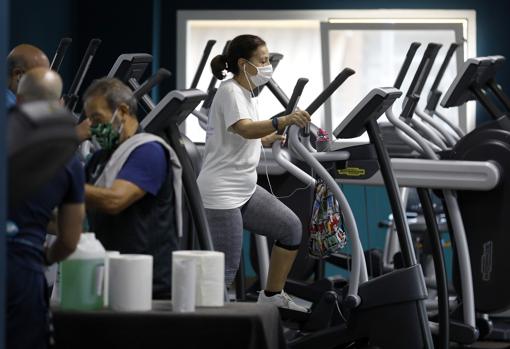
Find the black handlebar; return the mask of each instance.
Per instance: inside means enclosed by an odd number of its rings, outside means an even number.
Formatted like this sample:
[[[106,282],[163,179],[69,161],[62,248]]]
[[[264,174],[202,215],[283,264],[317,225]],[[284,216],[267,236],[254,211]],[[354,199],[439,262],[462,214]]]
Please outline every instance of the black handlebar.
[[[417,42],[412,42],[406,54],[406,57],[400,70],[397,76],[397,78],[394,84],[394,88],[400,89],[400,88],[405,77],[407,73],[411,63],[416,53],[416,52],[421,45],[421,44]]]
[[[447,52],[444,60],[435,79],[431,88],[431,91],[437,89],[442,78],[443,77],[447,67],[455,51],[459,46],[460,45],[456,43],[452,43],[449,48]]]
[[[133,93],[134,98],[139,99],[149,92],[153,87],[159,84],[165,79],[166,79],[172,76],[171,72],[166,69],[162,68],[160,68],[156,73],[148,79],[136,90]]]
[[[344,68],[331,83],[327,86],[325,90],[319,94],[316,98],[305,110],[311,115],[331,96],[346,79],[355,73],[355,71],[349,68]]]
[[[281,104],[286,109],[289,103],[289,99],[287,96],[276,82],[272,79],[270,79],[266,84],[267,87],[273,94]]]
[[[83,58],[81,62],[78,70],[72,83],[70,90],[70,94],[76,94],[81,86],[83,79],[98,48],[101,43],[101,39],[92,39],[89,43],[88,47]]]
[[[458,48],[459,44],[455,43],[452,43],[449,48],[446,55],[444,60],[434,81],[427,98],[427,104],[424,110],[432,111],[436,110],[438,104],[441,96],[442,92],[438,90],[438,87],[442,78],[451,59],[456,49]]]
[[[438,52],[442,45],[435,43],[429,43],[421,60],[417,70],[410,85],[403,103],[403,107],[401,116],[408,119],[412,117],[414,113],[424,86]]]
[[[61,39],[51,63],[50,68],[56,72],[58,72],[62,63],[63,59],[68,48],[72,42],[71,38],[66,37]]]
[[[433,43],[428,43],[427,47],[420,63],[411,83],[407,92],[407,96],[417,95],[421,94],[422,91],[435,59],[439,50],[442,46],[441,44]]]
[[[294,111],[297,106],[300,97],[303,91],[305,86],[308,82],[309,80],[305,78],[299,78],[294,88],[293,92],[289,101],[286,108],[285,113],[286,115],[290,114]]]
[[[283,115],[287,115],[292,113],[295,109],[296,108],[305,86],[308,82],[309,80],[305,78],[299,78],[294,88],[290,99],[287,104],[286,108],[283,114]],[[279,133],[277,134],[282,134],[286,131],[285,130],[281,130],[277,132]]]
[[[191,89],[195,89],[197,86],[206,64],[207,60],[208,59],[214,45],[215,45],[216,41],[217,40],[208,40],[198,67],[193,80],[190,87]]]
[[[101,43],[101,40],[96,38],[90,41],[87,49],[83,58],[81,62],[78,70],[72,83],[68,94],[65,98],[66,106],[69,110],[74,111],[74,109],[78,100],[78,93],[84,78],[88,70],[98,48]]]

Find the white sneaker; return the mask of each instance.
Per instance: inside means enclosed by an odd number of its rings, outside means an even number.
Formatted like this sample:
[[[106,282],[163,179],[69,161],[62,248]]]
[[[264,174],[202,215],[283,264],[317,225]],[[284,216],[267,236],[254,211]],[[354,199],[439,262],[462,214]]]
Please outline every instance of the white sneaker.
[[[281,293],[270,297],[266,296],[264,291],[260,291],[259,294],[257,303],[273,304],[278,307],[307,313],[311,311],[307,308],[296,304],[292,298],[282,290]]]

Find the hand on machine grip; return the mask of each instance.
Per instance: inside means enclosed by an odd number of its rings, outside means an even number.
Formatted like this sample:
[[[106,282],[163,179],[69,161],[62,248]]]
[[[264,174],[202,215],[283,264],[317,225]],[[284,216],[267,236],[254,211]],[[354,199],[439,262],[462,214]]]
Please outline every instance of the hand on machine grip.
[[[308,112],[303,110],[298,110],[294,112],[286,116],[285,115],[286,121],[286,125],[290,125],[295,124],[302,128],[303,127],[304,127],[311,122],[311,118]]]
[[[285,140],[285,136],[283,135],[279,135],[276,131],[262,138],[261,141],[264,147],[270,147],[275,141],[279,140],[283,142]]]

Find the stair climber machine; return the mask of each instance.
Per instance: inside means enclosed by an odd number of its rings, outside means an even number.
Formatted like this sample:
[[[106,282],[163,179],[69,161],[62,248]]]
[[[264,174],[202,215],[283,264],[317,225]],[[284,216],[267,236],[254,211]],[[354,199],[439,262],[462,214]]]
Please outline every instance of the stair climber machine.
[[[490,161],[498,167],[501,173],[501,180],[498,186],[492,190],[482,192],[458,191],[459,208],[465,223],[473,274],[473,283],[476,312],[483,314],[499,312],[510,309],[510,286],[509,279],[510,262],[507,257],[506,248],[510,243],[508,234],[509,224],[507,217],[510,202],[508,198],[510,187],[510,179],[507,174],[510,169],[510,121],[507,116],[510,109],[509,98],[495,81],[495,74],[504,60],[502,56],[489,56],[467,60],[441,102],[442,107],[454,107],[459,106],[470,100],[477,100],[494,120],[481,125],[463,137],[448,151],[443,154],[443,158],[476,161]],[[501,322],[495,325],[488,337],[493,339],[510,340],[510,325]],[[489,90],[506,109],[501,111],[488,94]],[[455,286],[460,287],[458,281]]]
[[[418,196],[416,191],[410,188],[401,188],[401,194],[403,203],[406,208],[406,213],[415,242],[418,258],[424,269],[426,280],[428,287],[432,282],[435,286],[435,278],[428,278],[430,267],[431,257],[430,242],[427,236],[427,228]],[[427,114],[425,121],[430,123],[429,119],[435,116],[442,120],[447,127],[452,131],[448,132],[443,126],[441,132],[447,132],[449,136],[443,136],[447,139],[453,140],[453,143],[464,135],[463,131],[447,118],[436,110],[442,93],[438,88],[448,65],[455,51],[459,45],[453,42],[449,48],[427,96],[427,103],[424,112],[415,111],[417,115]],[[391,158],[398,157],[403,158],[420,157],[419,153],[402,140],[395,132],[395,127],[390,123],[385,123],[380,125],[384,141]],[[387,228],[385,243],[383,251],[383,269],[389,270],[394,268],[394,257],[398,250],[398,244],[391,215],[387,221],[380,222],[378,226]],[[434,196],[433,206],[439,226],[441,232],[447,231],[446,220],[441,200]],[[434,119],[433,123],[437,128],[438,122]],[[429,292],[429,296],[434,296],[434,294]],[[414,50],[409,50],[410,55]]]
[[[290,162],[286,153],[290,151],[311,166],[316,174],[323,179],[334,194],[344,215],[345,227],[352,245],[351,273],[348,284],[339,293],[338,303],[343,318],[339,323],[296,339],[290,342],[290,347],[301,348],[322,347],[326,348],[335,347],[351,342],[385,348],[428,348],[433,347],[424,301],[427,296],[421,268],[416,262],[397,188],[387,153],[381,141],[377,120],[401,94],[399,90],[392,88],[373,89],[353,110],[335,132],[338,138],[354,138],[368,130],[371,144],[329,152],[316,152],[301,143],[309,130],[304,130],[300,137],[300,131],[298,127],[291,126],[288,131],[288,150],[282,148],[278,141],[273,146],[274,157],[278,163],[306,184],[315,185],[315,179]],[[399,236],[404,254],[404,264],[403,268],[369,280],[366,269],[366,265],[353,214],[345,197],[332,176],[345,162],[367,152],[374,155],[379,163],[389,194],[393,198],[392,209],[397,220]],[[392,314],[392,321],[387,320],[388,314]],[[311,105],[308,109],[314,111]]]
[[[467,60],[442,102],[445,107],[460,106],[468,100],[478,99],[495,120],[480,127],[461,138],[451,147],[441,147],[440,158],[479,161],[489,161],[496,165],[500,172],[501,181],[498,186],[489,191],[479,192],[463,190],[457,193],[459,207],[447,207],[448,216],[452,217],[451,222],[455,223],[456,217],[463,218],[467,242],[459,244],[455,235],[455,253],[460,262],[454,264],[454,279],[457,291],[464,296],[466,286],[463,281],[463,264],[470,263],[472,271],[472,280],[474,292],[473,306],[478,314],[476,322],[483,338],[501,340],[510,340],[509,325],[503,321],[498,321],[494,327],[486,314],[492,312],[500,312],[508,308],[508,297],[505,292],[507,287],[506,276],[501,272],[508,263],[501,250],[496,256],[493,252],[494,246],[503,246],[508,242],[504,233],[506,229],[504,217],[506,184],[505,171],[508,167],[508,119],[486,95],[490,89],[503,106],[507,107],[508,98],[495,81],[495,74],[504,59],[500,56],[473,58]],[[432,131],[441,136],[437,126],[430,124]],[[471,258],[467,261],[460,254],[466,255]],[[463,304],[469,301],[462,297]],[[455,234],[455,224],[452,228]],[[429,148],[428,153],[433,155]],[[493,274],[493,270],[499,272]]]
[[[449,217],[449,221],[459,256],[462,260],[461,279],[463,283],[462,301],[463,309],[463,322],[451,320],[449,306],[449,295],[439,230],[436,219],[436,213],[432,207],[430,191],[423,185],[417,189],[427,227],[428,235],[433,246],[431,250],[434,263],[435,279],[438,293],[439,311],[439,317],[446,326],[441,329],[447,331],[453,341],[465,344],[470,344],[477,340],[479,334],[476,326],[469,256],[462,218],[459,214],[453,214]],[[435,154],[436,148],[442,149],[446,145],[437,133],[433,133],[423,122],[412,117],[416,110],[422,90],[441,45],[435,44],[429,44],[419,65],[402,106],[402,112],[398,118],[389,109],[387,113],[388,120],[395,126],[398,135],[405,140],[411,138],[416,144],[408,142],[411,146],[426,158],[438,161],[439,157]],[[456,212],[458,205],[454,192],[450,190],[443,190],[442,192],[448,212]],[[434,135],[429,142],[419,134]],[[411,61],[413,57],[408,55],[405,59]],[[401,71],[398,75],[405,75],[406,71]],[[442,342],[443,347],[449,343]],[[421,133],[414,131],[415,127]]]
[[[507,324],[499,322],[492,329],[492,324],[484,313],[500,312],[508,308],[508,304],[506,275],[502,271],[508,263],[501,250],[494,256],[493,246],[503,246],[508,243],[505,233],[506,229],[504,216],[507,181],[505,171],[508,167],[508,121],[505,113],[501,112],[488,96],[486,92],[490,89],[503,106],[507,107],[508,98],[495,81],[495,74],[504,59],[501,55],[468,59],[441,103],[446,107],[460,106],[468,100],[478,99],[495,120],[480,127],[464,136],[451,147],[442,147],[441,158],[480,161],[489,161],[496,165],[500,173],[501,180],[498,186],[488,191],[459,191],[457,195],[459,206],[453,211],[448,207],[447,211],[453,223],[456,216],[463,217],[467,239],[466,246],[460,246],[456,240],[454,252],[459,256],[459,263],[454,263],[454,279],[457,291],[463,295],[465,284],[462,280],[462,263],[471,263],[474,294],[474,307],[478,314],[477,323],[483,338],[502,340],[508,340],[510,332]],[[470,261],[466,261],[459,255],[463,248],[469,250]],[[439,135],[442,131],[432,124],[431,130]]]

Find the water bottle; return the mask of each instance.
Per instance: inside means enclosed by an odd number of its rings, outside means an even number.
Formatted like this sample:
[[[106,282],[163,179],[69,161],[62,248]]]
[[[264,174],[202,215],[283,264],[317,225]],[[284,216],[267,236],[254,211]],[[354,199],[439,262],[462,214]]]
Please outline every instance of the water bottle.
[[[105,258],[106,253],[104,248],[100,242],[96,238],[94,233],[82,233],[76,251],[60,264],[59,287],[60,305],[62,309],[81,310],[90,310],[101,309],[104,303],[103,294],[104,290]]]
[[[319,152],[326,152],[330,150],[330,141],[329,136],[327,131],[320,128],[318,130],[315,147],[318,153]]]

